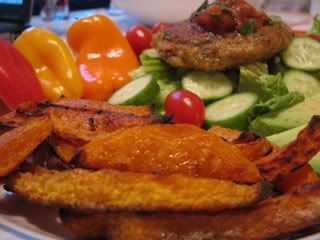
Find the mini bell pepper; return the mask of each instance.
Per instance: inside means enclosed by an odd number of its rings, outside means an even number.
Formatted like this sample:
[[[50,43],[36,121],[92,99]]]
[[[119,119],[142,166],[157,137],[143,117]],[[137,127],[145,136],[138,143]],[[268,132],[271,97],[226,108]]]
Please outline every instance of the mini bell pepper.
[[[130,45],[119,29],[117,27],[110,19],[102,15],[95,15],[89,17],[80,19],[73,23],[67,32],[67,40],[69,45],[77,56],[77,63],[84,81],[84,98],[100,100],[106,100],[111,96],[113,92],[132,80],[127,73],[139,67],[138,60]]]
[[[35,71],[43,91],[46,97],[51,100],[57,100],[62,96],[73,98],[81,98],[83,93],[83,88],[82,79],[79,70],[71,53],[66,45],[61,38],[51,31],[41,28],[30,28],[23,32],[15,41],[14,46],[29,60]]]
[[[35,73],[31,65],[23,55],[15,48],[9,43],[5,41],[0,39],[0,97],[7,107],[11,110],[15,108],[20,104],[27,100],[36,101],[44,99],[41,88],[39,84]]]

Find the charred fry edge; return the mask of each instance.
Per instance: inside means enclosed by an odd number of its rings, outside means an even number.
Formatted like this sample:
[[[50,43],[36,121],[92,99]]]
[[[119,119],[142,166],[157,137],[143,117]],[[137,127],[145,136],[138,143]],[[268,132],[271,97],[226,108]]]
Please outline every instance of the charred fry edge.
[[[153,114],[153,110],[152,106],[119,106],[111,105],[106,102],[93,100],[81,99],[71,99],[63,97],[61,97],[57,102],[47,101],[43,101],[38,104],[43,107],[55,107],[53,106],[69,109],[79,110],[90,111],[103,111],[110,112],[108,111],[116,112],[118,111],[130,113],[130,112],[135,113],[134,109],[135,110],[139,109],[139,114],[143,115],[143,114],[147,115],[148,114]],[[110,109],[108,110],[105,109]]]
[[[309,123],[306,128],[301,131],[296,139],[285,147],[281,148],[268,156],[256,161],[256,164],[263,177],[270,181],[274,182],[278,182],[283,176],[304,166],[320,151],[320,116],[314,116]]]

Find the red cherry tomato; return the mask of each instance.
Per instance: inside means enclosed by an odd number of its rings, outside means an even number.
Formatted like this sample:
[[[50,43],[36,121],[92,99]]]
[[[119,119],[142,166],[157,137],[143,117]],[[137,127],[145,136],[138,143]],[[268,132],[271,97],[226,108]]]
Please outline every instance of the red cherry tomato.
[[[152,34],[154,34],[158,32],[160,30],[169,26],[169,24],[167,23],[159,23],[155,24],[151,30]]]
[[[166,99],[165,102],[165,109],[166,113],[174,115],[173,122],[178,123],[183,123],[192,124],[198,126],[202,126],[204,121],[205,113],[205,107],[203,102],[198,96],[193,93],[189,91],[183,90],[173,91]]]
[[[152,34],[150,30],[146,27],[141,25],[136,25],[138,26],[134,26],[129,29],[126,34],[126,37],[137,56],[139,56],[142,51],[146,49],[151,48],[152,38]]]
[[[305,31],[295,30],[293,31],[295,36],[301,36],[306,34],[308,32]]]
[[[308,36],[319,41],[320,41],[320,35],[313,34],[309,34]]]

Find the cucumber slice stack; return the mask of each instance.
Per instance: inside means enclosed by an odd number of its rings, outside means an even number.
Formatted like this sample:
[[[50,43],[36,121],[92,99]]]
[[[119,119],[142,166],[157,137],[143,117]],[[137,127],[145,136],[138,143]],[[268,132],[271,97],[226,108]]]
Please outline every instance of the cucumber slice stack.
[[[156,81],[152,77],[151,75],[146,75],[142,77],[132,81],[124,86],[118,90],[109,98],[108,103],[114,105],[149,105],[153,103],[155,99],[159,92],[159,87]]]
[[[233,83],[225,74],[218,72],[208,72],[192,71],[183,77],[182,82],[182,88],[192,92],[199,96],[205,103],[208,103],[225,97],[229,95],[233,92]]]
[[[282,60],[288,67],[299,70],[311,72],[320,71],[320,43],[319,41],[306,36],[304,37],[298,37],[294,38],[288,49],[282,53]]]
[[[243,93],[238,93],[211,104],[206,109],[205,126],[210,127],[214,125],[218,125],[223,127],[235,129],[240,130],[246,130],[248,126],[248,116],[249,118],[251,108],[258,102],[258,97],[255,93],[245,92]]]

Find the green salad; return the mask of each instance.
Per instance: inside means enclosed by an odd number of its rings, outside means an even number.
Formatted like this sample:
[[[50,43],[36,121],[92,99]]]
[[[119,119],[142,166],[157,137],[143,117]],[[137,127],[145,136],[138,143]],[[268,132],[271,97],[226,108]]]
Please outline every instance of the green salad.
[[[295,37],[288,48],[267,62],[261,62],[244,66],[232,70],[207,72],[173,68],[162,60],[155,49],[147,49],[140,55],[141,67],[131,72],[131,77],[135,80],[117,91],[108,101],[113,104],[128,105],[138,105],[145,104],[152,105],[159,114],[165,113],[164,104],[166,97],[172,92],[179,89],[191,91],[202,99],[206,107],[204,128],[209,128],[214,125],[245,131],[250,131],[258,135],[266,137],[277,145],[285,145],[295,138],[301,128],[307,124],[313,115],[320,114],[320,42],[307,34],[303,36]],[[316,16],[310,34],[320,34],[320,16]],[[313,166],[320,170],[319,162],[312,160]]]

